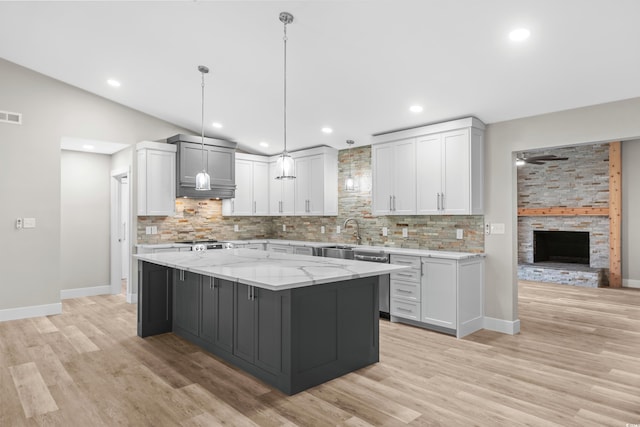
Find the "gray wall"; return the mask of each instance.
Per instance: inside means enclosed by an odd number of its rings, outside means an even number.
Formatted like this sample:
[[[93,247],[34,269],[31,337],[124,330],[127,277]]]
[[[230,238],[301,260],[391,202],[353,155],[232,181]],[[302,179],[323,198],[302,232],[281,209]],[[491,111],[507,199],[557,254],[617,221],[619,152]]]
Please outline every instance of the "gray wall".
[[[0,110],[23,113],[23,125],[0,124],[0,228],[0,270],[3,274],[0,289],[0,311],[15,308],[55,304],[60,303],[61,277],[61,161],[60,141],[63,136],[102,140],[133,144],[141,140],[157,140],[185,130],[175,126],[0,59]],[[18,231],[14,225],[17,217],[36,217],[38,228]],[[108,257],[99,262],[108,263]]]
[[[486,315],[496,319],[516,321],[518,317],[517,304],[517,204],[515,152],[531,149],[589,143],[632,140],[640,137],[640,121],[637,116],[640,109],[640,98],[627,100],[493,124],[487,126],[485,153],[485,222],[506,224],[506,232],[502,235],[490,235],[485,237],[486,265],[485,281],[486,285]]]
[[[60,263],[61,290],[68,289],[109,285],[110,279],[109,261],[110,257],[110,184],[111,156],[63,150],[61,155],[61,228]]]
[[[622,268],[623,286],[640,287],[640,173],[640,140],[626,141],[622,145],[622,165],[623,169],[622,192],[623,205],[622,214]]]

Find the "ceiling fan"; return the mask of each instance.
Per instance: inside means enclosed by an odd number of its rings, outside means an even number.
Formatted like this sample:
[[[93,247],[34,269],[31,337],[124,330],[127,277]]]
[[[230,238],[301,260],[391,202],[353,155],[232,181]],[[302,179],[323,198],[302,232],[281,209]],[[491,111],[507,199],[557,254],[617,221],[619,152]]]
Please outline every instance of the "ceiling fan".
[[[555,155],[540,155],[536,156],[524,157],[518,156],[516,163],[518,165],[531,164],[540,165],[544,164],[548,161],[563,161],[568,160],[568,157],[559,157]]]

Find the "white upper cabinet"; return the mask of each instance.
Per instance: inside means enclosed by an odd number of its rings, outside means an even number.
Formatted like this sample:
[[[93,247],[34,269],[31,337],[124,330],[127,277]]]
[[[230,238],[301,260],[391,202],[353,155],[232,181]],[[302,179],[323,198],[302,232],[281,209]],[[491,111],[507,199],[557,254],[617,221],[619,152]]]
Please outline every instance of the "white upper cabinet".
[[[269,176],[268,180],[269,192],[269,214],[275,216],[290,216],[294,215],[294,202],[295,180],[281,180],[275,179],[279,172],[276,161],[274,160],[269,163]]]
[[[144,141],[136,144],[137,160],[137,216],[170,216],[175,215],[176,185],[176,146],[171,144]]]
[[[223,200],[223,215],[234,216],[266,216],[269,212],[269,165],[265,157],[236,153],[235,168],[235,177],[236,189],[234,198]]]
[[[414,215],[416,211],[416,173],[415,150],[415,139],[411,139],[376,145],[372,146],[373,193],[372,210],[374,215]]]
[[[408,214],[429,215],[474,215],[483,213],[483,150],[484,124],[475,118],[468,118],[374,137],[372,151],[374,215]],[[388,149],[392,146],[397,147],[408,144],[408,141],[416,141],[412,165],[402,167],[402,161],[392,161],[390,156],[397,156],[397,151]],[[389,184],[387,178],[391,174],[395,175],[391,179],[400,179],[403,184],[399,187],[395,184],[391,192],[405,191],[404,197],[408,197],[410,191],[414,191],[414,210],[410,213],[410,204],[399,204],[397,193],[389,199]],[[413,187],[409,182],[411,173],[414,175]],[[392,170],[390,164],[395,164],[395,170]],[[377,142],[392,141],[376,145]]]
[[[294,160],[294,169],[295,179],[279,181],[275,179],[275,163],[272,167],[272,175],[269,180],[276,181],[269,184],[275,189],[270,196],[270,215],[323,216],[337,215],[338,205],[338,155],[337,150],[329,147],[319,147],[290,153]],[[273,156],[271,160],[276,161],[277,156]]]

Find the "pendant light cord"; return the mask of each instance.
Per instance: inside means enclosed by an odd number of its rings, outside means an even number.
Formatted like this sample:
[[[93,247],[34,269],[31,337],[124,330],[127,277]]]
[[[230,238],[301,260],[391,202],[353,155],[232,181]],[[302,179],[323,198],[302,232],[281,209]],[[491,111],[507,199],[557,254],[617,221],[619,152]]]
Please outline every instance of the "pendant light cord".
[[[287,24],[288,23],[284,22],[284,34],[283,38],[284,44],[284,98],[283,96],[284,102],[284,152],[287,153]]]
[[[201,107],[201,157],[202,171],[206,171],[205,167],[204,158],[204,104],[205,88],[204,75],[204,71],[201,71],[202,80],[201,83],[202,98]]]

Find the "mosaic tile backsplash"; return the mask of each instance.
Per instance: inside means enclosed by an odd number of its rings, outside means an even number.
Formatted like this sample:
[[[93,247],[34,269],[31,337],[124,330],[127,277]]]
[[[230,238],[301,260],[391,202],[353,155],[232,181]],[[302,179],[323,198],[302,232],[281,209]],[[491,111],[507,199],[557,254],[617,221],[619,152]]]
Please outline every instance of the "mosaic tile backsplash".
[[[278,217],[222,217],[222,202],[215,200],[176,199],[176,215],[172,217],[138,217],[137,235],[139,244],[146,244],[203,239],[234,240],[270,238],[355,244],[354,226],[351,222],[345,230],[342,226],[345,220],[350,217],[358,219],[363,244],[385,246],[480,253],[484,251],[483,216],[372,216],[371,211],[371,146],[352,148],[351,161],[348,150],[339,151],[339,208],[337,217]],[[345,192],[342,184],[349,173],[351,162],[353,175],[358,185],[355,192]],[[145,235],[146,226],[157,226],[157,235]],[[462,229],[464,235],[462,240],[456,239],[456,229]],[[402,230],[408,227],[408,238],[402,238]],[[388,236],[383,236],[382,227],[388,227]],[[336,233],[338,225],[342,228],[341,233]],[[234,232],[234,225],[238,225],[239,231]],[[325,227],[325,233],[321,233],[321,227]]]

